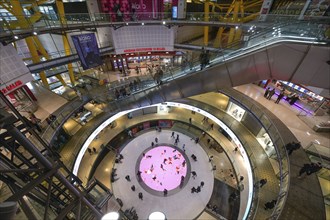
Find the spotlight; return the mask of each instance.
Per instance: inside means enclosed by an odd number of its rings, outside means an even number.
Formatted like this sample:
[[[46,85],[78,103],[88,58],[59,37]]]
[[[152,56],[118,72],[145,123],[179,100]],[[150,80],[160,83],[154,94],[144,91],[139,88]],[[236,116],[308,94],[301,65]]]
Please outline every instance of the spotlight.
[[[119,218],[119,213],[115,212],[112,212],[108,213],[101,218],[101,220],[118,220]]]
[[[237,31],[238,27],[238,26],[236,26],[235,28]]]
[[[126,23],[127,26],[130,24]]]
[[[164,21],[161,23],[164,25],[167,23]]]
[[[33,32],[33,35],[37,35],[38,33],[37,32]]]
[[[141,24],[144,25],[144,23]]]
[[[14,36],[14,39],[17,39],[15,40],[19,39],[18,36]]]

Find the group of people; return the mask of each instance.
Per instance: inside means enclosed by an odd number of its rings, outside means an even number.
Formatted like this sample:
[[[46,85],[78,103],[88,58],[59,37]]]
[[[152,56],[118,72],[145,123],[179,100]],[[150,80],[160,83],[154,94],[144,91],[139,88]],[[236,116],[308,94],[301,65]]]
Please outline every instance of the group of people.
[[[95,147],[94,146],[91,150],[91,148],[87,148],[88,153],[91,155],[94,153],[95,155],[97,152],[97,151]]]
[[[191,189],[191,193],[197,193],[201,192],[202,187],[203,189],[204,183],[205,182],[201,181],[200,185],[196,187],[192,187]]]
[[[130,83],[114,89],[114,94],[116,99],[124,98],[124,97],[128,96],[134,91],[138,90],[139,83],[137,79],[134,79],[134,82],[130,81]]]
[[[304,174],[309,175],[310,175],[317,172],[322,169],[322,164],[319,162],[317,163],[304,164],[302,168],[301,168],[299,172],[298,179],[300,179],[304,177],[306,175]]]
[[[264,97],[267,98],[269,100],[271,100],[276,91],[275,92],[275,88],[271,88],[269,87],[265,90]],[[277,104],[279,104],[280,100],[284,97],[285,93],[284,94],[285,90],[284,88],[282,89],[281,89],[280,93],[277,98],[275,102]]]

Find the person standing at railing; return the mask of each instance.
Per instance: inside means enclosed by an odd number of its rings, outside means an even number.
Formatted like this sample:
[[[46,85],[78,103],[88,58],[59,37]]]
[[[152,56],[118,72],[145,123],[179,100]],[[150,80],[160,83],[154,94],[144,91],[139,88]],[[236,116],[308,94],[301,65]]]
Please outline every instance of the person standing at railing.
[[[205,66],[204,64],[205,62],[205,57],[206,53],[205,52],[204,47],[202,47],[202,51],[199,58],[200,62],[201,71]]]

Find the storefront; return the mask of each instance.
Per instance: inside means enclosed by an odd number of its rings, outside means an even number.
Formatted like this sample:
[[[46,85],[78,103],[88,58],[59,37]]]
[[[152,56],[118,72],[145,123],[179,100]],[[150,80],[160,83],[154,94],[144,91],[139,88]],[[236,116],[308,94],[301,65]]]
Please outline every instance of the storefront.
[[[33,112],[37,109],[36,98],[26,84],[33,80],[33,77],[24,63],[18,55],[16,49],[11,44],[4,46],[0,44],[0,60],[1,65],[0,72],[1,79],[0,86],[0,92],[4,94],[9,101],[15,106],[18,111],[25,112]],[[3,106],[7,106],[3,103],[0,103]]]
[[[308,113],[322,115],[327,114],[325,113],[329,111],[329,106],[327,103],[330,101],[323,97],[300,85],[297,85],[290,82],[282,81],[277,81],[276,85],[285,89],[285,100],[289,102],[290,105],[294,105]],[[324,111],[320,112],[323,107]]]
[[[230,115],[238,121],[240,122],[242,119],[245,113],[245,110],[239,106],[232,102],[229,102],[228,108],[227,109],[227,113]]]
[[[8,86],[1,89],[1,91],[17,110],[21,112],[34,112],[36,111],[38,107],[36,102],[37,100],[36,98],[31,91],[26,85],[22,85],[22,82],[19,80],[9,85]],[[6,110],[10,111],[9,108]]]
[[[173,52],[166,51],[162,52],[148,52],[134,53],[130,53],[115,55],[117,54],[112,54],[106,57],[103,57],[108,68],[109,70],[109,64],[111,65],[111,69],[114,70],[130,69],[134,69],[138,66],[140,68],[146,68],[148,64],[149,65],[181,65],[183,58],[182,60],[183,53],[179,52]]]

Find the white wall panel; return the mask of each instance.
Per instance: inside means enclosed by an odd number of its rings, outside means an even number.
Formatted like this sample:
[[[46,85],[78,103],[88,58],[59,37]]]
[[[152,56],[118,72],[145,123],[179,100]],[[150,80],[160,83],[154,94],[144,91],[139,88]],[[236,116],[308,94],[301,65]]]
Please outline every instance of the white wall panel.
[[[22,60],[18,55],[16,49],[10,44],[4,47],[1,43],[0,46],[0,88],[4,94],[8,93],[12,90],[16,89],[24,85],[28,82],[32,81],[33,79],[32,75]]]
[[[112,36],[115,49],[116,53],[119,54],[134,52],[157,51],[170,51],[174,50],[174,29],[170,29],[164,26],[144,26],[126,26],[112,31]]]

